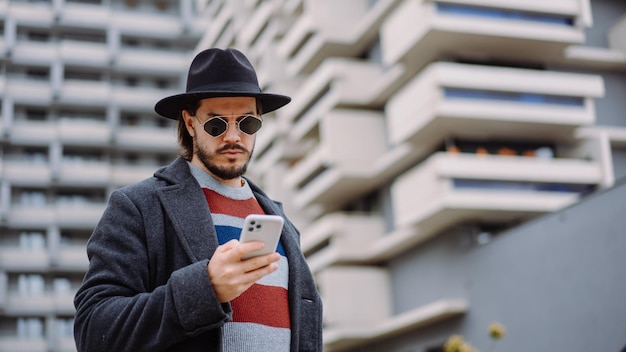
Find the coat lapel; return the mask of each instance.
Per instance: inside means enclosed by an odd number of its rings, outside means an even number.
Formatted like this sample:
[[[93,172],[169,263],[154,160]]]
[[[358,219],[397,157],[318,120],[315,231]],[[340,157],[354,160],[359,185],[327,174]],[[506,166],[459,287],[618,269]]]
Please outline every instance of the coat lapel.
[[[173,224],[174,230],[190,260],[194,262],[209,258],[218,246],[217,238],[213,222],[211,218],[207,202],[199,185],[190,173],[188,165],[184,159],[179,158],[169,166],[159,171],[154,175],[172,183],[157,191],[165,213]]]

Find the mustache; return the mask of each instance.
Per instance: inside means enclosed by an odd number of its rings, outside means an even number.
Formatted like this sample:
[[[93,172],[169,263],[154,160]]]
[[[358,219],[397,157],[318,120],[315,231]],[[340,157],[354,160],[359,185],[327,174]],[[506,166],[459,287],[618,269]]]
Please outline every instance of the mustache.
[[[231,144],[227,144],[220,148],[215,151],[218,153],[223,152],[236,149],[236,150],[240,150],[249,154],[251,152],[244,147],[238,144],[230,143]]]

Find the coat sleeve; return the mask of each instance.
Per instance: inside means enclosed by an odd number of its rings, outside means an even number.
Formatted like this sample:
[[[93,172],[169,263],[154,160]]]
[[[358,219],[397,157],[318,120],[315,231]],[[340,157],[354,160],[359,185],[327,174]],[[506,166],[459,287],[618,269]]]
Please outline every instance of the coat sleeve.
[[[74,332],[78,351],[96,352],[101,351],[161,351],[192,336],[221,327],[231,317],[230,304],[220,304],[215,295],[206,271],[208,260],[203,260],[173,271],[166,283],[156,287],[150,287],[150,259],[148,254],[146,228],[141,211],[126,194],[116,190],[111,196],[108,206],[88,243],[89,269],[75,297],[74,303],[76,308]]]

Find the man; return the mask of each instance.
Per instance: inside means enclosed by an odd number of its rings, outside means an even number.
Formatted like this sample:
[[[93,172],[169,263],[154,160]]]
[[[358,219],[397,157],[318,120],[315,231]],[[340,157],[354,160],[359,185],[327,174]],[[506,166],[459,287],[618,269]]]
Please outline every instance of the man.
[[[261,114],[275,110],[290,102],[290,97],[261,92],[254,69],[243,53],[233,49],[208,49],[198,54],[191,63],[185,93],[164,98],[156,104],[155,111],[164,117],[179,120],[179,141],[183,149],[181,157],[146,180],[113,192],[108,205],[88,244],[89,269],[76,295],[75,338],[79,351],[178,351],[321,351],[322,305],[313,279],[299,247],[299,231],[286,219],[280,204],[271,200],[255,185],[244,177],[255,143],[255,134],[262,124]],[[285,219],[278,252],[243,260],[244,255],[264,247],[261,242],[240,243],[237,239],[245,216],[252,213],[278,214]]]

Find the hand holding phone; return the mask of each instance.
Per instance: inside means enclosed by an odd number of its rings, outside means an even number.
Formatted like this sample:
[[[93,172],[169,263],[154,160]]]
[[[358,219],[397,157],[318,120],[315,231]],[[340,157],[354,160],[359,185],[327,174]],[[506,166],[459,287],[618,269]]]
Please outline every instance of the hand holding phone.
[[[245,218],[244,223],[240,237],[240,242],[261,241],[265,243],[265,247],[261,250],[252,252],[242,257],[242,259],[247,259],[256,256],[272,253],[276,251],[282,230],[284,221],[282,217],[275,215],[251,214]]]

